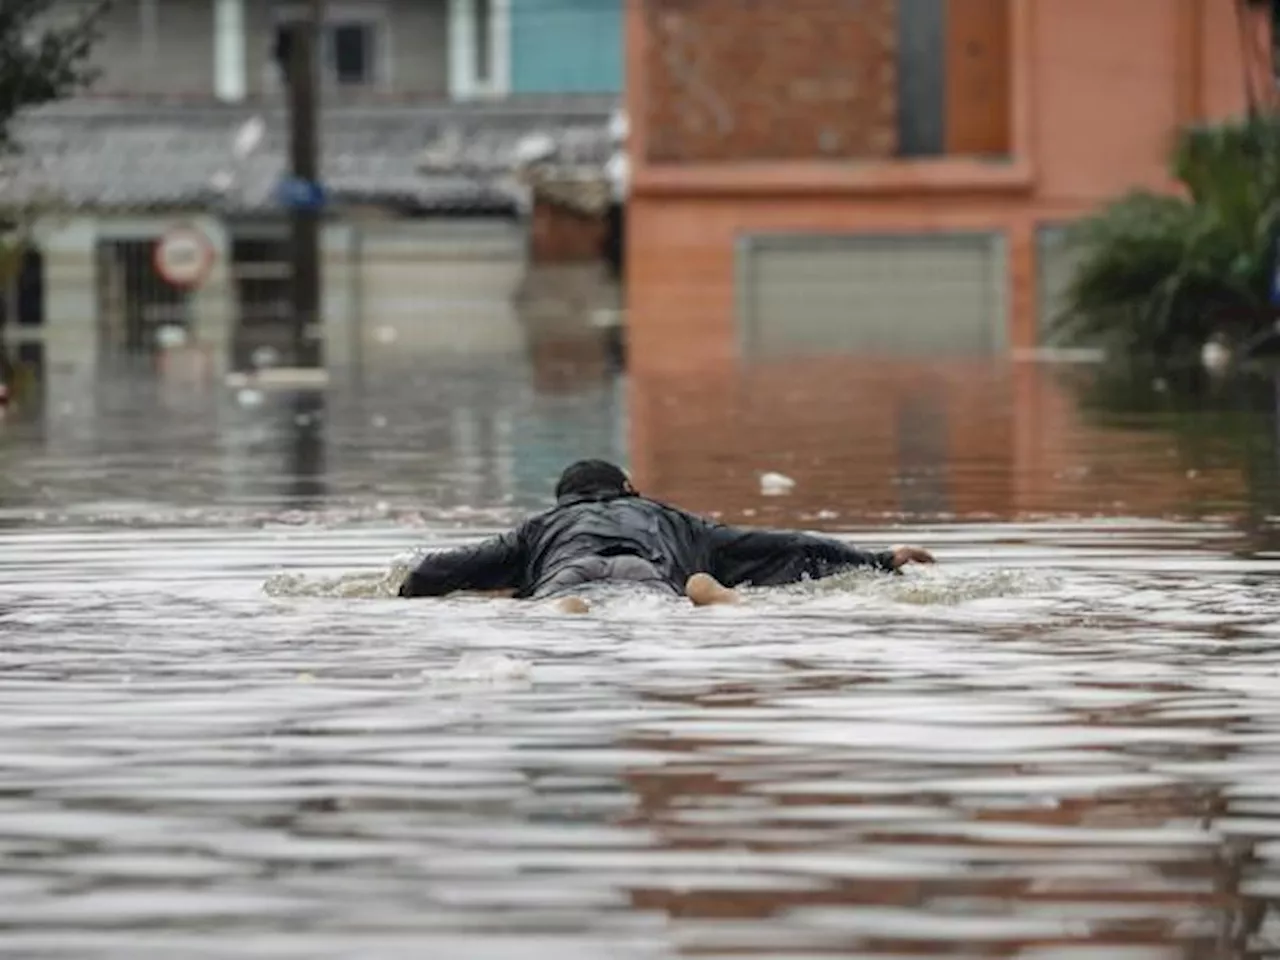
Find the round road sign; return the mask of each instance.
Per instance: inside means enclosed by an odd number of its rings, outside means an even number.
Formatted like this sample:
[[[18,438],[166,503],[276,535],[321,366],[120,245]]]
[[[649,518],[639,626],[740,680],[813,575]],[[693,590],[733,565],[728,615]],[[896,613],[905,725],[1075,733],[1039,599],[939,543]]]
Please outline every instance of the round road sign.
[[[154,251],[154,266],[160,276],[173,286],[186,289],[198,287],[206,280],[212,268],[215,257],[214,247],[208,237],[200,230],[192,226],[178,226],[167,231],[156,244]]]

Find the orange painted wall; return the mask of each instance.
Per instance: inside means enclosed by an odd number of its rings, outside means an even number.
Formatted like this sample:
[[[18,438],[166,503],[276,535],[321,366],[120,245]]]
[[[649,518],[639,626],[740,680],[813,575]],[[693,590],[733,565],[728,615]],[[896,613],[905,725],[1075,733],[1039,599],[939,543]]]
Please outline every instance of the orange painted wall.
[[[1038,223],[1076,217],[1110,197],[1136,186],[1169,189],[1167,151],[1179,122],[1239,115],[1246,105],[1234,0],[1008,0],[1012,82],[1010,124],[1014,156],[1008,165],[957,158],[908,162],[646,165],[645,25],[640,3],[628,4],[628,92],[633,168],[628,230],[629,361],[638,372],[736,363],[737,357],[734,274],[737,237],[757,231],[916,231],[934,229],[993,229],[1005,232],[1009,245],[1010,344],[1031,347],[1036,339],[1034,232]],[[1251,29],[1267,44],[1265,20],[1259,13]]]
[[[1035,129],[1032,154],[1038,178],[1032,203],[1053,200],[1086,206],[1135,186],[1163,187],[1167,182],[1165,170],[1167,151],[1178,123],[1178,20],[1182,0],[1036,0],[1034,73]]]
[[[742,231],[840,231],[890,232],[1004,230],[1030,254],[1033,222],[1025,206],[1013,200],[967,196],[948,198],[854,198],[838,202],[816,196],[800,198],[715,198],[637,205],[631,215],[629,242],[643,249],[629,255],[629,345],[631,361],[639,369],[696,367],[737,361],[734,258],[736,238]],[[1032,305],[1034,270],[1010,275],[1010,292],[1017,316],[1027,322],[1014,329],[1015,341],[1027,346],[1034,338]]]

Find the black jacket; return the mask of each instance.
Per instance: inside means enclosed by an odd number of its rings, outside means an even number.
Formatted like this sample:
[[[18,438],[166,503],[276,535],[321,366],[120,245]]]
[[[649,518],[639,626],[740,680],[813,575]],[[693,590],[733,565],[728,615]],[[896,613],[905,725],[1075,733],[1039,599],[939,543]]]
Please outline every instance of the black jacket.
[[[698,571],[708,573],[727,586],[749,585],[772,586],[819,578],[846,568],[868,566],[886,572],[893,570],[891,552],[868,553],[836,540],[797,532],[779,532],[718,524],[670,506],[638,496],[613,494],[566,497],[550,510],[530,518],[514,530],[472,546],[428,554],[400,586],[400,597],[441,596],[458,590],[515,590],[518,598],[534,597],[560,570],[592,557],[631,554],[647,559],[677,592],[682,592],[687,578]]]

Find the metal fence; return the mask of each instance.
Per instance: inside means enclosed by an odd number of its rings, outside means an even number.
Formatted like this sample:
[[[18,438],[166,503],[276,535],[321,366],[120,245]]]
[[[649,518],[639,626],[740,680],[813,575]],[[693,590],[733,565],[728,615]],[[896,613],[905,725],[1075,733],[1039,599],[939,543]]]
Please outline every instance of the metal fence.
[[[108,350],[145,351],[162,344],[171,338],[185,337],[192,324],[191,297],[189,293],[172,285],[161,276],[154,263],[155,242],[150,240],[99,240],[96,252],[97,314],[101,345]]]

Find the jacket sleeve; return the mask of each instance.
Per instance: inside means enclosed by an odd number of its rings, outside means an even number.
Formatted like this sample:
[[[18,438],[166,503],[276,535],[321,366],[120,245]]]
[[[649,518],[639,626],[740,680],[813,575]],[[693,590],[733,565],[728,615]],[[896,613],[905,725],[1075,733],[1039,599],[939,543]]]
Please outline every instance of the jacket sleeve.
[[[707,556],[710,574],[727,586],[747,585],[774,586],[798,582],[805,579],[819,579],[849,568],[868,567],[884,572],[893,572],[892,551],[868,552],[834,539],[798,532],[769,530],[709,524]]]
[[[399,597],[437,597],[461,590],[497,590],[518,588],[523,578],[525,562],[523,541],[517,530],[485,540],[476,545],[427,554],[403,582],[399,590]]]

